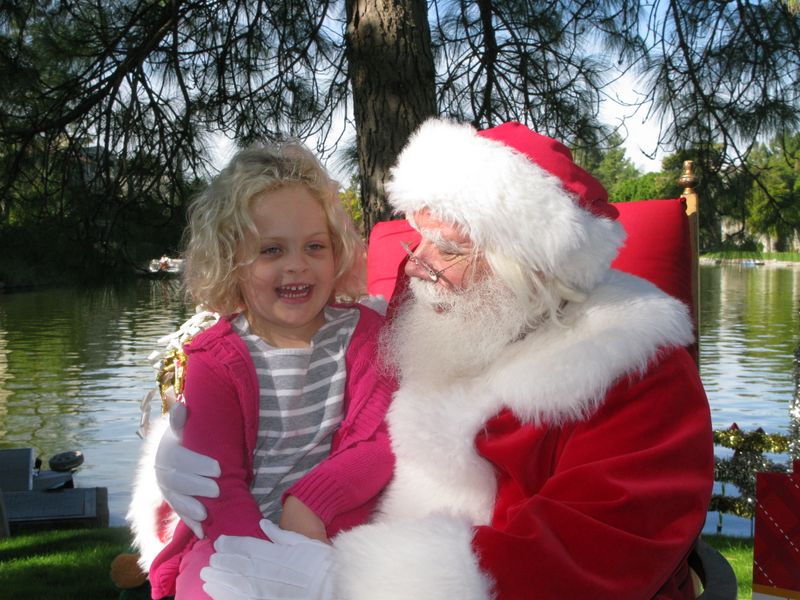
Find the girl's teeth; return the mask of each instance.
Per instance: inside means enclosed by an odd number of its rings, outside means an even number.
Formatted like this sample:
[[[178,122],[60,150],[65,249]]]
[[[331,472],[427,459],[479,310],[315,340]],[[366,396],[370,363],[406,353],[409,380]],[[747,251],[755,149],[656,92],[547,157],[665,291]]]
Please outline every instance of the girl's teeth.
[[[291,285],[287,286],[282,286],[279,290],[279,294],[284,297],[293,298],[305,296],[310,291],[310,286],[306,285]]]

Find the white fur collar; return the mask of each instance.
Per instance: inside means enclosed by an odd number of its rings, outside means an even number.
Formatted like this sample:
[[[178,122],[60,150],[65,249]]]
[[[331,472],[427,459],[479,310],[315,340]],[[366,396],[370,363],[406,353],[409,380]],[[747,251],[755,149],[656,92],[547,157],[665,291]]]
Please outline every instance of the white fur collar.
[[[595,287],[585,302],[568,306],[563,325],[547,324],[508,348],[481,377],[476,387],[479,393],[482,387],[498,408],[509,407],[522,422],[546,422],[554,424],[585,417],[601,403],[606,392],[620,377],[642,372],[660,349],[672,346],[686,346],[694,340],[688,308],[647,281],[612,269],[606,279]]]

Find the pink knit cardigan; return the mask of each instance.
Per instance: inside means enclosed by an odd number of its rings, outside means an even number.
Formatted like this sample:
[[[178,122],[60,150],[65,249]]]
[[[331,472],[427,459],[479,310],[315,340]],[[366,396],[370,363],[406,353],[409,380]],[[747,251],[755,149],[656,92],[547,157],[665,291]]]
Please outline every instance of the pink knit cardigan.
[[[259,526],[262,516],[249,488],[253,477],[253,455],[256,447],[259,411],[259,388],[257,375],[245,343],[232,329],[229,318],[222,320],[196,337],[185,348],[187,359],[185,393],[188,417],[183,436],[183,446],[218,459],[221,469],[219,498],[201,498],[209,516],[203,523],[204,532],[212,541],[222,534],[266,538]],[[378,372],[376,356],[377,337],[384,318],[370,309],[357,304],[360,316],[346,353],[345,416],[333,438],[330,456],[292,486],[286,494],[295,496],[315,512],[326,525],[329,536],[365,522],[373,510],[379,495],[391,478],[394,463],[384,419],[396,382]],[[181,558],[198,540],[181,521],[177,527],[171,541],[158,555],[151,566],[149,576],[153,598],[173,595]]]

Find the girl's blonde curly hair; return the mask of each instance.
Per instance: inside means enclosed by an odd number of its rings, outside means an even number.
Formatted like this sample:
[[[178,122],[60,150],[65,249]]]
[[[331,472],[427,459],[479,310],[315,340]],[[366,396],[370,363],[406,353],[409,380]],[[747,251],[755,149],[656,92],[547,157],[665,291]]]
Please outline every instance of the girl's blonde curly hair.
[[[338,196],[338,183],[332,180],[317,158],[301,143],[291,140],[269,145],[259,145],[240,150],[201,194],[194,199],[188,210],[188,225],[184,234],[185,258],[184,282],[188,296],[195,303],[224,315],[233,313],[244,308],[240,280],[241,269],[254,261],[260,252],[258,234],[251,217],[252,202],[258,195],[289,185],[301,184],[306,186],[324,210],[332,241],[336,275],[335,294],[340,298],[356,300],[365,292],[365,248],[354,224],[343,208]]]

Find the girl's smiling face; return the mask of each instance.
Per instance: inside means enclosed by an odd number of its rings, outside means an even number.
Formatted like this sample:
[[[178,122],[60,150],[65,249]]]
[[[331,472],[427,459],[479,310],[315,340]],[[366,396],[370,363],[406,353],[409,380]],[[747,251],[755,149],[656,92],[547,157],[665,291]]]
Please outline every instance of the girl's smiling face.
[[[258,232],[260,244],[260,253],[256,260],[242,269],[241,286],[246,315],[253,331],[272,345],[278,347],[294,347],[307,346],[315,333],[325,322],[323,309],[332,298],[335,284],[335,261],[332,242],[325,214],[320,202],[305,185],[297,184],[262,193],[255,197],[251,210],[251,216]]]

